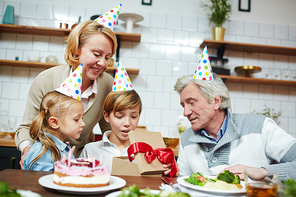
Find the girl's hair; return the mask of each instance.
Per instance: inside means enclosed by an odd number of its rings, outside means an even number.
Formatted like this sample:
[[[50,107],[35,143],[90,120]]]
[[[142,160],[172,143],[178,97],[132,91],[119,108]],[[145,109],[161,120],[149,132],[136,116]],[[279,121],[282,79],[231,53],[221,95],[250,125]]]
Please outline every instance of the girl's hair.
[[[231,101],[228,90],[223,81],[214,73],[213,72],[214,79],[212,80],[202,80],[194,79],[192,75],[183,76],[178,79],[174,87],[174,90],[180,94],[185,87],[189,84],[195,84],[201,91],[206,98],[208,102],[212,101],[216,96],[221,96],[222,98],[222,102],[219,109],[221,110],[226,109],[230,109],[231,111]]]
[[[107,112],[108,116],[109,116],[111,112],[118,112],[127,109],[133,108],[137,106],[139,106],[139,114],[141,114],[142,108],[142,104],[140,96],[139,96],[135,90],[132,90],[128,91],[113,91],[108,94],[105,99],[103,106],[103,110]]]
[[[76,26],[71,32],[68,37],[67,42],[67,46],[66,48],[64,57],[66,62],[70,65],[75,69],[80,64],[79,60],[78,51],[79,47],[81,47],[87,42],[90,37],[91,36],[95,34],[101,33],[108,37],[113,43],[112,55],[114,55],[116,51],[117,45],[117,41],[116,36],[113,31],[108,28],[103,26],[97,22],[96,22],[92,20],[88,20],[86,21],[81,23]]]
[[[41,142],[44,147],[43,151],[30,163],[30,168],[36,161],[42,157],[48,149],[52,151],[52,156],[53,162],[61,159],[61,154],[53,139],[49,136],[45,134],[45,132],[56,136],[62,135],[61,133],[57,133],[49,124],[48,121],[50,117],[55,117],[57,118],[65,116],[68,112],[69,107],[76,102],[81,102],[68,96],[66,96],[54,91],[47,93],[43,98],[40,105],[40,112],[35,118],[32,123],[30,127],[30,135],[33,140]]]

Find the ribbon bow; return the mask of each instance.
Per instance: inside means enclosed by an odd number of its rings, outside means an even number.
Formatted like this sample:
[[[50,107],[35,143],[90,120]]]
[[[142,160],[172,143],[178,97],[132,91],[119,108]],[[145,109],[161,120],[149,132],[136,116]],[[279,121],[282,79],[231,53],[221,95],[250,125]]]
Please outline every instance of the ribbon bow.
[[[128,157],[130,162],[131,162],[135,159],[130,155],[134,154],[141,152],[139,153],[145,153],[145,157],[148,163],[150,163],[157,157],[159,161],[163,164],[167,164],[171,163],[172,165],[170,175],[170,177],[175,177],[177,172],[177,167],[173,151],[169,148],[159,148],[153,149],[149,144],[142,142],[137,142],[132,144],[131,144],[127,151],[128,153]]]

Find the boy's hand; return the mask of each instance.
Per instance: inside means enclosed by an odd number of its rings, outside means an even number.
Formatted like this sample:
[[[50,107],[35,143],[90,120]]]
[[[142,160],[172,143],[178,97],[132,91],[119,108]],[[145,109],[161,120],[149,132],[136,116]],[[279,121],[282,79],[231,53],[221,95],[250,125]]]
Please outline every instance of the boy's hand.
[[[171,171],[172,164],[171,163],[169,164],[163,164],[163,167],[167,169],[169,170],[164,171],[164,175],[169,175],[169,174]],[[179,170],[178,165],[176,162],[177,168],[176,176],[177,178],[180,174],[180,168]]]

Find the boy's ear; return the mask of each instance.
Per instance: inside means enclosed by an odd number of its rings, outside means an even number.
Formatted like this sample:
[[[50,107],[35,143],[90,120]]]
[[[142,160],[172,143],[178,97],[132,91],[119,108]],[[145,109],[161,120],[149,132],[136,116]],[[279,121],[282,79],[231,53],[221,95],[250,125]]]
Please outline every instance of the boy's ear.
[[[52,116],[48,119],[48,122],[51,128],[52,127],[54,129],[58,129],[59,127],[59,123],[57,118]]]
[[[106,122],[110,123],[109,116],[107,112],[105,110],[103,113],[104,118]]]

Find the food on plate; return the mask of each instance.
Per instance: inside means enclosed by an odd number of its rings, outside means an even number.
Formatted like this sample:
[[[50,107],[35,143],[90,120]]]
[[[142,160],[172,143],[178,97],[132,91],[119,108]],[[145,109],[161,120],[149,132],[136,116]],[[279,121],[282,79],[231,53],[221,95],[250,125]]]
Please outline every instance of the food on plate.
[[[224,181],[231,184],[240,184],[240,179],[238,175],[235,175],[231,172],[227,170],[223,171],[225,172],[219,174],[216,178],[216,180],[219,180]]]
[[[107,165],[99,163],[100,161],[91,158],[85,159],[79,158],[77,159],[67,160],[63,159],[54,163],[54,180],[53,178],[54,183],[60,185],[64,186],[77,187],[89,188],[90,187],[99,187],[106,186],[110,184],[110,173]]]
[[[220,190],[238,190],[243,188],[241,184],[240,185],[240,180],[238,176],[226,170],[227,171],[225,171],[217,176],[215,180],[210,178],[205,177],[202,173],[198,172],[196,173],[192,173],[190,177],[183,179],[187,182],[194,185],[198,185],[204,187],[204,188]]]
[[[192,173],[191,176],[187,177],[189,178],[184,179],[185,181],[194,185],[204,186],[207,182],[217,182],[213,179],[205,177],[202,173],[198,172],[196,173]]]
[[[161,191],[157,193],[153,192],[148,188],[141,190],[134,184],[135,185],[133,185],[129,187],[123,188],[122,191],[117,197],[190,197],[187,193],[179,192],[169,192]]]
[[[289,179],[285,181],[283,181],[283,195],[286,197],[295,197],[296,191],[296,181],[290,178],[291,179]]]
[[[0,196],[3,197],[1,196],[6,197],[6,196],[9,197],[21,197],[21,195],[15,190],[17,189],[9,189],[9,186],[7,182],[0,182]]]
[[[224,181],[218,180],[215,182],[209,182],[207,183],[202,187],[210,189],[223,190],[229,191],[234,190],[238,190],[242,188],[242,185],[241,188],[238,188],[236,184],[230,184]]]

